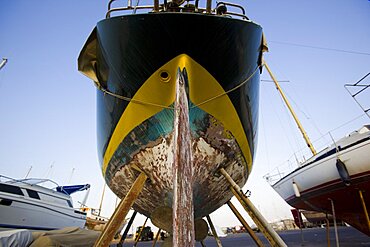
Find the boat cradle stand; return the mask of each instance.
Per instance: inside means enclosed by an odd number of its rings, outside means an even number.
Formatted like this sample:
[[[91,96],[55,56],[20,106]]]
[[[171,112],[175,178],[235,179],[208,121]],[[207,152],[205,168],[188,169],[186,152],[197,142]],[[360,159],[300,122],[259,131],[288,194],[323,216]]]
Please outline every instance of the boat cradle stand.
[[[287,246],[284,242],[280,237],[268,223],[266,220],[252,203],[244,194],[240,188],[226,171],[223,167],[218,171],[223,175],[230,185],[230,189],[235,196],[252,219],[272,246],[286,247]],[[257,238],[252,231],[248,231],[258,246],[263,246],[261,242],[257,240]],[[233,209],[233,205],[229,202],[228,204],[231,209],[235,213]],[[239,218],[237,214],[235,215]],[[234,208],[236,211],[235,207]]]
[[[121,201],[111,217],[103,231],[95,243],[94,247],[102,247],[109,246],[115,234],[123,223],[130,209],[140,193],[141,192],[148,177],[145,173],[141,172],[139,176],[136,179],[129,191],[126,195],[124,199]]]

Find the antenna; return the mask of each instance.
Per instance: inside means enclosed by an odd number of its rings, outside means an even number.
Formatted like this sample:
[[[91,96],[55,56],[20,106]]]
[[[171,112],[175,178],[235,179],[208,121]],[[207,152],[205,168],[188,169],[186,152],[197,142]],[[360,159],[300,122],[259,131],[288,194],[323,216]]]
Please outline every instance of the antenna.
[[[0,70],[4,67],[8,60],[7,58],[2,58],[2,60],[0,64]]]
[[[72,179],[73,173],[74,175],[75,168],[73,168],[70,175],[68,182],[68,184],[70,184]]]
[[[55,161],[52,161],[51,164],[44,177],[50,179],[52,174],[52,172],[54,165]]]
[[[26,179],[28,177],[32,169],[32,165],[31,165],[25,177]]]

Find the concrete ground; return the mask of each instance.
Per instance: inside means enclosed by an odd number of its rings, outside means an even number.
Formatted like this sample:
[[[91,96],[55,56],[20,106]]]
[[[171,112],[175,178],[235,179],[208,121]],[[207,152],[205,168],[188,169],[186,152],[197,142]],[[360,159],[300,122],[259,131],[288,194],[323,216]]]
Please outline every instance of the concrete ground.
[[[326,228],[311,228],[309,229],[303,229],[301,235],[301,230],[282,231],[278,233],[288,246],[323,247],[327,247]],[[370,237],[351,227],[338,227],[339,246],[344,247],[370,247]],[[256,246],[254,242],[247,233],[242,233],[238,234],[229,234],[227,237],[221,238],[221,240],[223,247],[241,247]],[[207,237],[204,242],[207,247],[217,247],[216,243],[213,237]],[[330,246],[336,246],[334,227],[330,228]],[[151,247],[154,241],[148,241],[146,242],[140,242],[136,245],[139,247]],[[270,246],[267,241],[260,232],[256,234],[266,246]],[[134,243],[131,239],[124,242],[124,247],[132,247]],[[158,241],[156,246],[160,247],[163,241]],[[196,243],[196,247],[201,247],[201,243]],[[303,236],[303,242],[302,239],[302,234]]]

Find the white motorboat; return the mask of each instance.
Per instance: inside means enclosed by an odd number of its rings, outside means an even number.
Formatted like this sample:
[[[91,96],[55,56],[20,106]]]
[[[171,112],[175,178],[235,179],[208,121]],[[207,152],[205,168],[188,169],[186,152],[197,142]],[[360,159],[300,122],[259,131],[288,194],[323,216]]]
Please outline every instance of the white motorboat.
[[[46,230],[58,229],[73,226],[83,228],[86,221],[86,213],[78,209],[73,208],[71,194],[77,191],[81,191],[90,188],[90,184],[70,186],[59,186],[54,181],[47,179],[14,179],[0,175],[0,230],[19,229]],[[48,184],[53,186],[51,188],[47,187]]]

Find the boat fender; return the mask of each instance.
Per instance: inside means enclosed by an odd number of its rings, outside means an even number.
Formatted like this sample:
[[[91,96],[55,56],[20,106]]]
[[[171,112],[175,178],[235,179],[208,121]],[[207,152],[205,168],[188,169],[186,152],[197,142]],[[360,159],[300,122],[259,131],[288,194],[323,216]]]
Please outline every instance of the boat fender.
[[[337,159],[336,164],[337,170],[342,181],[346,186],[350,186],[351,182],[351,179],[349,175],[348,171],[344,162],[343,162],[339,159]]]
[[[293,181],[292,185],[293,187],[294,193],[296,197],[300,197],[301,196],[300,193],[299,189],[296,183]]]
[[[9,199],[0,199],[0,205],[9,206],[11,205],[13,201]]]

